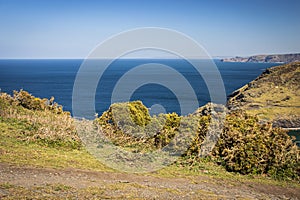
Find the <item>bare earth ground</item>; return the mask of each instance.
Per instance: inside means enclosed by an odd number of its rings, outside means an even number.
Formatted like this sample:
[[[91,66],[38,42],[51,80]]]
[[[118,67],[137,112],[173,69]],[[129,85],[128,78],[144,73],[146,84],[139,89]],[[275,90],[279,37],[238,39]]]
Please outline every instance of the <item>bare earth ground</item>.
[[[245,182],[200,176],[189,178],[167,178],[155,177],[155,174],[148,175],[107,172],[97,172],[85,170],[73,169],[56,169],[19,166],[4,163],[0,163],[0,199],[300,199],[300,192],[299,188],[278,186],[252,182]]]

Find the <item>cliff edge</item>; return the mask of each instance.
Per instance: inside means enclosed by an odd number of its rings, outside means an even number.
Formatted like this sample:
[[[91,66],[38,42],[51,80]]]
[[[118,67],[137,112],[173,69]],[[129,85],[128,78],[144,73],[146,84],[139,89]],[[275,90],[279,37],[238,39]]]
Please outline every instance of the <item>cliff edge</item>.
[[[257,115],[260,121],[272,121],[273,126],[287,128],[300,128],[300,62],[291,63],[266,69],[258,78],[232,93],[228,98],[228,106],[229,110],[233,110],[240,109],[244,110],[248,113]]]

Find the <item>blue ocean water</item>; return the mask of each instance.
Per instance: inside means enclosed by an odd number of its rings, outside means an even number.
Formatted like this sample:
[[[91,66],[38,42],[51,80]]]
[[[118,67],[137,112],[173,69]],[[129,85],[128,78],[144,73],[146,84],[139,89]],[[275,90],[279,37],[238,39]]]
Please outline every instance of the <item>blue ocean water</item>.
[[[45,98],[55,97],[55,101],[63,106],[65,110],[72,112],[72,97],[73,87],[76,75],[83,61],[80,59],[7,59],[5,60],[0,60],[0,88],[2,92],[6,92],[12,94],[13,90],[18,90],[23,89],[38,97]],[[209,93],[205,83],[201,76],[187,61],[178,59],[120,59],[114,61],[105,71],[98,84],[95,99],[95,105],[96,111],[100,116],[103,111],[107,110],[111,103],[112,92],[118,80],[128,71],[138,65],[150,63],[160,63],[171,67],[178,71],[190,83],[198,98],[199,106],[203,105],[210,101]],[[218,60],[214,60],[219,70],[222,77],[227,95],[259,76],[266,68],[277,65],[274,63],[230,63],[222,62]],[[176,112],[179,114],[188,114],[186,113],[180,113],[180,106],[175,94],[171,92],[169,88],[156,84],[146,84],[134,91],[130,100],[142,100],[145,105],[150,108],[153,104],[158,104],[163,106],[166,112]],[[159,75],[159,71],[153,73]]]

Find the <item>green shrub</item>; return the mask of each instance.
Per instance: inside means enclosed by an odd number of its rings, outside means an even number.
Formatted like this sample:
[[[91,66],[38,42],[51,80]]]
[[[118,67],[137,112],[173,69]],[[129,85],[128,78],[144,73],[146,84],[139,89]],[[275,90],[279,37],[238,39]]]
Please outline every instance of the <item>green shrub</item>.
[[[14,91],[11,103],[13,103],[17,105],[20,105],[25,108],[32,110],[50,110],[56,113],[56,114],[60,114],[64,112],[63,111],[62,106],[54,102],[54,97],[51,97],[49,100],[45,98],[42,99],[35,97],[27,92],[28,91],[21,90],[19,91]]]
[[[226,121],[224,129],[217,144],[212,153],[212,155],[217,162],[225,167],[229,171],[238,172],[242,174],[267,174],[275,178],[280,178],[284,179],[289,178],[298,178],[299,176],[297,170],[299,170],[299,148],[293,143],[291,139],[284,130],[277,128],[272,128],[272,124],[266,124],[262,125],[258,123],[257,117],[248,115],[241,111],[237,111],[228,115]]]
[[[170,141],[174,136],[177,128],[180,124],[180,117],[176,113],[166,114],[160,114],[160,115],[151,117],[147,108],[143,105],[141,101],[133,101],[135,102],[118,103],[111,105],[109,109],[103,113],[100,117],[95,120],[100,126],[105,134],[109,137],[114,144],[127,147],[131,146],[144,149],[142,148],[154,149],[161,148],[170,142]]]
[[[100,125],[101,128],[105,135],[115,144],[123,147],[140,145],[142,140],[144,140],[148,137],[145,134],[145,130],[151,119],[148,109],[143,105],[141,101],[133,101],[135,102],[118,103],[112,104],[108,110],[103,113],[100,117],[95,119],[95,122]]]
[[[208,131],[208,127],[210,122],[210,116],[198,116],[198,121],[197,119],[198,125],[197,123],[195,138],[194,136],[193,141],[188,150],[185,156],[186,158],[190,156],[194,158],[196,157],[200,157],[202,141],[203,143],[204,139],[205,138]],[[191,159],[194,160],[196,159]],[[192,117],[191,115],[190,117]]]
[[[154,145],[155,147],[160,149],[169,144],[172,139],[173,139],[175,135],[178,131],[178,127],[180,126],[181,117],[179,116],[175,113],[172,113],[168,114],[161,114],[160,117],[164,118],[162,129],[157,132],[154,137]]]
[[[136,125],[144,127],[151,121],[150,115],[148,109],[143,105],[141,101],[135,101],[128,103],[130,112],[130,116],[132,120]]]
[[[235,111],[227,115],[220,138],[210,155],[206,158],[216,163],[225,167],[227,171],[238,172],[242,174],[267,174],[272,177],[278,179],[298,179],[300,170],[299,157],[299,148],[293,143],[291,139],[284,130],[277,128],[272,128],[272,124],[259,124],[257,117],[249,115],[241,111]],[[136,102],[113,104],[108,111],[104,112],[102,116],[95,120],[101,125],[102,129],[116,145],[138,148],[140,152],[146,149],[150,150],[161,149],[171,144],[172,150],[182,149],[189,141],[192,141],[187,150],[182,156],[181,162],[185,165],[198,165],[192,162],[200,162],[201,146],[208,131],[211,119],[209,105],[197,111],[196,114],[183,117],[179,116],[175,113],[167,114],[161,114],[157,116],[150,116],[146,107],[140,101]],[[180,138],[174,142],[174,137],[179,134],[190,136]],[[112,113],[112,109],[118,110],[118,117],[114,118]],[[141,135],[135,135],[131,133],[140,131],[144,133]],[[127,115],[130,113],[130,121],[122,115]],[[120,129],[120,125],[125,126]],[[130,111],[126,110],[126,106]]]

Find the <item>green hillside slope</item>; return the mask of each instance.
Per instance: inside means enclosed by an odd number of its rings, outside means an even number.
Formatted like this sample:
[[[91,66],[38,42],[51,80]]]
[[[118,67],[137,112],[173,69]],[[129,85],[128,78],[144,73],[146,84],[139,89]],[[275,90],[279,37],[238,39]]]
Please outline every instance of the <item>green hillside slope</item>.
[[[272,121],[273,125],[279,127],[292,128],[296,128],[300,127],[300,62],[295,63],[292,63],[274,67],[268,69],[261,75],[258,78],[239,89],[229,96],[228,105],[230,110],[242,109],[243,110],[250,114],[257,115],[261,122]]]

